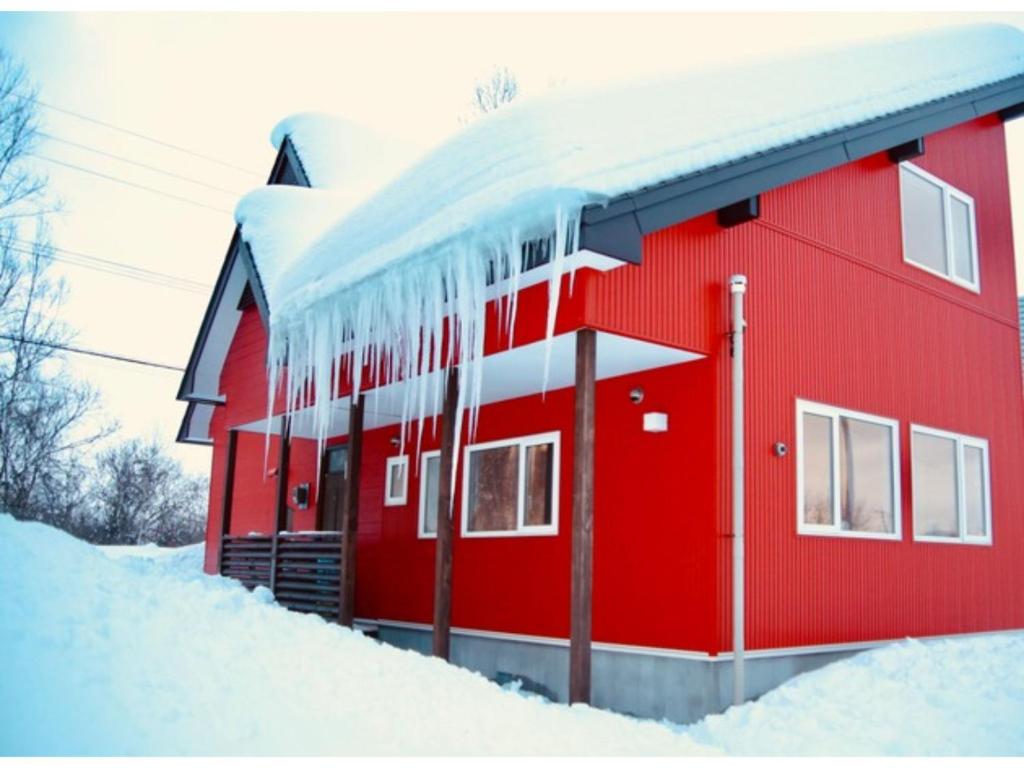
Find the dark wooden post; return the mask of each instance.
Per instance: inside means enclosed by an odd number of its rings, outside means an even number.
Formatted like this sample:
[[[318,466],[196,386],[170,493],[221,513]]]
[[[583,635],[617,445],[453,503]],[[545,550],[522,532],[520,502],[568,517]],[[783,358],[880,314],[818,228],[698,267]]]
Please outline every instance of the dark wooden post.
[[[345,500],[342,507],[340,524],[341,536],[340,587],[338,622],[344,626],[351,627],[354,619],[357,539],[358,523],[360,478],[365,396],[361,393],[357,398],[353,398],[350,408]]]
[[[583,329],[576,333],[574,452],[573,467],[572,557],[569,703],[589,703],[591,692],[592,586],[592,563],[595,433],[596,334],[593,330]]]
[[[432,649],[433,655],[448,660],[450,655],[450,639],[453,523],[452,480],[455,468],[455,426],[459,387],[457,369],[453,367],[448,371],[446,392],[443,407],[438,492],[434,603]]]
[[[290,443],[290,418],[284,414],[282,418],[282,426],[280,438],[280,443],[278,473],[276,493],[276,506],[274,535],[283,530],[287,530],[288,524],[287,518],[288,514],[287,498]]]
[[[230,528],[233,499],[234,481],[237,446],[237,430],[228,430],[227,454],[226,459],[221,509],[220,532],[218,547],[218,572],[223,573],[224,538],[230,534]]]

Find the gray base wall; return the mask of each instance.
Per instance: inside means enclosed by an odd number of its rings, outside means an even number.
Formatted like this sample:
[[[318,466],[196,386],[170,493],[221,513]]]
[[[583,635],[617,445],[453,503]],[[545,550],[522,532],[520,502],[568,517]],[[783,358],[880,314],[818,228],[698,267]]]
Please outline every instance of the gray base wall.
[[[592,704],[597,707],[643,718],[665,719],[682,724],[692,723],[707,715],[724,711],[732,702],[732,663],[728,660],[693,659],[639,652],[595,648],[592,653]],[[523,689],[563,703],[568,701],[569,651],[566,645],[453,633],[451,637],[451,662],[477,672],[499,683],[521,680]],[[746,666],[747,700],[756,698],[796,675],[852,655],[856,651],[821,651],[766,657],[747,657]],[[431,650],[430,630],[380,625],[378,638],[388,644],[429,654]]]

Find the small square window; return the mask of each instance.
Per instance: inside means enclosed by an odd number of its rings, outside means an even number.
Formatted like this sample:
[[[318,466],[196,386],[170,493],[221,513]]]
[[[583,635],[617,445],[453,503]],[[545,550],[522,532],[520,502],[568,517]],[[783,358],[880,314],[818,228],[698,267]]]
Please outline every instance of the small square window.
[[[385,506],[398,506],[403,505],[407,502],[408,468],[408,456],[388,457],[386,464],[385,493]]]

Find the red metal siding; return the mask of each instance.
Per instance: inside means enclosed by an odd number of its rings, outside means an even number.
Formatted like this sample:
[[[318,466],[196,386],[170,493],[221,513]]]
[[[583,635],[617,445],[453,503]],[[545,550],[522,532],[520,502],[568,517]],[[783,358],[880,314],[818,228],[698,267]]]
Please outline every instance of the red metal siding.
[[[982,292],[977,296],[902,261],[897,170],[882,154],[765,194],[761,220],[722,231],[711,214],[647,237],[643,267],[578,275],[575,290],[560,314],[560,331],[584,325],[703,352],[705,360],[598,384],[593,636],[597,641],[720,652],[730,645],[729,428],[726,281],[736,271],[748,275],[748,646],[756,648],[842,642],[1024,626],[1024,603],[1010,586],[1024,580],[1024,524],[1019,501],[1024,495],[1024,427],[1005,151],[999,121],[985,119],[927,138],[928,154],[916,162],[971,194],[977,202]],[[453,624],[458,627],[563,637],[568,633],[572,426],[571,389],[484,407],[477,441],[559,429],[561,436],[560,529],[555,537],[454,540]],[[795,445],[795,401],[799,396],[900,420],[904,540],[897,542],[797,536],[794,451],[780,460],[770,452],[776,440]],[[433,541],[417,539],[418,467],[413,466],[407,505],[383,507],[384,466],[397,428],[368,431],[365,440],[357,571],[358,616],[429,623],[433,588]],[[909,438],[910,421],[990,439],[994,541],[991,547],[912,542]],[[221,381],[228,401],[215,415],[211,527],[219,510],[225,427],[265,416],[265,334],[254,311],[244,314]],[[256,470],[262,471],[263,437],[240,440],[249,512],[236,512],[236,521],[273,509]],[[543,285],[527,291],[518,343],[543,334]],[[312,481],[317,457],[310,441],[296,441],[290,483]],[[639,425],[646,409],[669,413],[670,432],[649,435]],[[640,408],[629,402],[628,391],[642,385],[647,395]],[[426,436],[423,449],[436,448],[436,436]]]
[[[596,277],[589,285],[587,324],[709,352],[717,365],[713,398],[723,406],[705,442],[718,461],[718,506],[705,509],[717,522],[719,612],[716,650],[729,649],[731,633],[729,533],[728,421],[725,288],[730,273],[748,275],[748,555],[748,644],[754,648],[855,641],[1024,626],[1024,604],[1014,590],[997,586],[1024,581],[1024,518],[1021,513],[1024,436],[1012,242],[1002,125],[988,118],[927,138],[927,153],[918,164],[974,196],[977,205],[982,294],[976,295],[902,261],[897,168],[879,155],[765,194],[761,221],[722,231],[710,215],[655,234],[645,240],[645,266]],[[776,440],[795,444],[795,401],[799,396],[900,420],[904,540],[895,542],[803,537],[796,535],[795,451],[780,460],[769,451]],[[911,422],[989,438],[991,453],[994,544],[990,547],[914,543],[912,537],[909,436]]]

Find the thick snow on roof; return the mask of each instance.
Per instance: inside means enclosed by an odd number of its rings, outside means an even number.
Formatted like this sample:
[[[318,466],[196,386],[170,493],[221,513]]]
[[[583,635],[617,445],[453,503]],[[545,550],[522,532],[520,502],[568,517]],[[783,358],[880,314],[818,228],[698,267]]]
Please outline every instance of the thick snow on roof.
[[[279,149],[286,136],[291,140],[312,186],[319,188],[332,188],[375,187],[395,174],[422,152],[422,148],[398,138],[367,127],[339,116],[317,113],[299,113],[281,120],[273,129],[271,139],[273,146]]]
[[[253,190],[241,198],[235,210],[235,219],[241,229],[242,239],[248,244],[270,307],[276,306],[277,297],[273,292],[279,284],[281,275],[342,212],[352,209],[362,198],[358,191],[326,190],[286,185],[270,185]]]
[[[427,254],[456,242],[495,241],[515,230],[523,234],[548,226],[557,205],[570,209],[902,110],[1024,73],[1024,34],[1012,27],[987,25],[955,28],[727,68],[573,93],[559,92],[513,105],[481,119],[433,151],[356,210],[344,216],[282,276],[281,292],[289,301],[280,308],[290,314],[416,254]]]
[[[421,158],[353,210],[344,210],[302,254],[280,258],[284,267],[265,286],[271,299],[269,396],[285,369],[290,411],[302,407],[310,391],[331,392],[338,359],[346,360],[358,392],[363,363],[384,371],[383,382],[419,377],[429,368],[453,366],[457,355],[460,380],[455,431],[459,435],[463,406],[471,406],[471,430],[478,410],[488,274],[509,274],[507,296],[515,298],[522,242],[540,237],[548,238],[551,257],[547,335],[553,332],[564,257],[574,250],[582,206],[1024,74],[1024,34],[1006,25],[962,27],[643,82],[555,93],[522,101],[482,118]],[[401,419],[418,415],[421,433],[429,409],[425,383],[411,389]],[[329,398],[314,402],[314,420],[320,440],[331,422]],[[455,330],[444,360],[441,340],[447,323]],[[547,384],[547,360],[537,388],[543,392]]]

